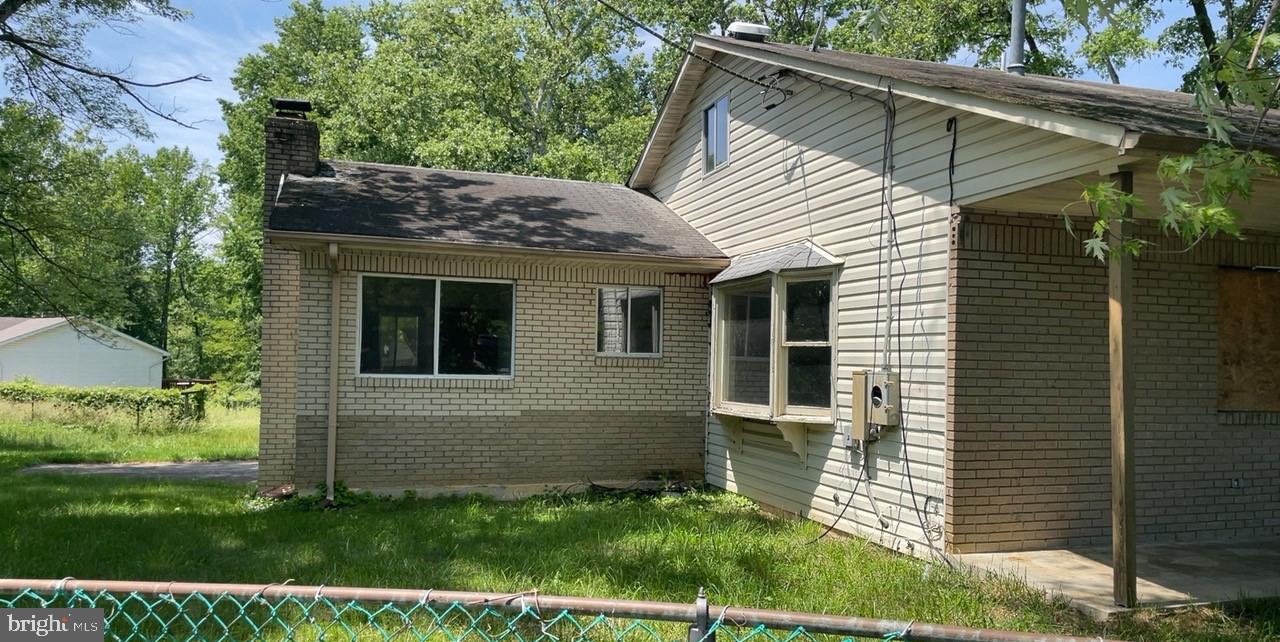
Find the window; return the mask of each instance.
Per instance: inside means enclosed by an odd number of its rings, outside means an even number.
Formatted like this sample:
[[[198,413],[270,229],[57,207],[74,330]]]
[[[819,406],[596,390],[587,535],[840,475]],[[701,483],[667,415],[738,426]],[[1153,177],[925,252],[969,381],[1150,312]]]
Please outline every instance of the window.
[[[1217,310],[1218,396],[1218,410],[1239,411],[1280,411],[1280,271],[1221,268],[1218,273]]]
[[[512,372],[514,317],[514,283],[501,282],[361,276],[361,302],[360,373],[380,375],[510,376]]]
[[[605,354],[656,355],[661,352],[662,318],[661,293],[660,288],[616,287],[600,287],[598,291],[597,352]]]
[[[786,307],[785,324],[785,336],[782,347],[786,355],[786,406],[825,408],[830,407],[831,375],[830,312],[829,308],[831,283],[829,279],[784,282]]]
[[[832,393],[832,330],[831,311],[832,271],[807,271],[798,276],[771,276],[748,283],[717,287],[715,291],[715,362],[713,388],[713,403],[718,411],[772,419],[803,417],[821,420],[831,417]]]
[[[729,158],[729,148],[728,141],[729,131],[728,96],[723,96],[704,110],[703,122],[704,126],[703,144],[704,156],[704,172],[710,172],[728,162]]]
[[[731,402],[758,405],[769,405],[770,367],[771,359],[770,350],[771,296],[768,282],[739,289],[726,291],[724,298],[727,352],[724,364],[724,399]]]

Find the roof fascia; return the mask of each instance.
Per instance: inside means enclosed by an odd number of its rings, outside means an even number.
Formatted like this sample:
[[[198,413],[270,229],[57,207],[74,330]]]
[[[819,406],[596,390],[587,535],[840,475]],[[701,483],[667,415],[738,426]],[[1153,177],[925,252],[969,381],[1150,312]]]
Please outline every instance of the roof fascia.
[[[0,345],[5,345],[51,330],[67,323],[66,319],[62,318],[55,323],[36,327],[26,331],[21,334],[6,338],[0,341]]]
[[[170,353],[156,346],[150,344],[110,327],[89,319],[83,319],[82,321],[97,327],[99,330],[124,340],[125,342],[134,344],[134,345],[152,350],[159,353],[166,358],[170,356]]]
[[[92,325],[101,333],[114,336],[124,340],[129,343],[152,350],[167,358],[171,355],[166,351],[110,327],[89,319],[81,319],[80,322]],[[55,323],[39,327],[19,335],[0,341],[0,345],[5,345],[40,334],[67,325],[76,328],[67,318],[61,318]]]
[[[757,62],[795,69],[874,90],[885,91],[892,87],[895,94],[1008,121],[1120,148],[1124,148],[1128,142],[1125,128],[1121,126],[1052,112],[1044,109],[1011,104],[940,88],[936,88],[843,68],[835,65],[810,61],[779,53],[764,51],[723,42],[694,38],[697,46]]]
[[[650,129],[645,145],[627,181],[623,184],[634,189],[648,188],[651,178],[637,182],[643,168],[647,168],[650,162],[660,161],[665,154],[665,149],[655,161],[653,144],[655,136],[660,127],[668,123],[668,118],[673,116],[673,111],[672,99],[677,95],[677,91],[687,80],[693,65],[705,65],[707,64],[686,53],[677,75],[668,89],[661,108]],[[687,101],[674,115],[677,121],[687,112],[688,106]],[[693,46],[695,52],[699,46],[695,42]]]
[[[363,235],[267,230],[267,237],[273,240],[309,244],[338,243],[344,246],[363,249],[439,254],[443,255],[536,260],[572,260],[580,262],[617,265],[622,264],[651,269],[656,268],[687,272],[718,272],[730,264],[729,258],[703,257],[666,257],[590,251],[529,248],[510,248],[484,245]]]

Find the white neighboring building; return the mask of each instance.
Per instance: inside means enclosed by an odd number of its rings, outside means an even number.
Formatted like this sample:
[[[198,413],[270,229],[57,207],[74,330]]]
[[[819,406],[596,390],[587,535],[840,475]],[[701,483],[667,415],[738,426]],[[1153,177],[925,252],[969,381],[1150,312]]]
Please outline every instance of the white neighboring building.
[[[165,351],[93,321],[78,321],[80,332],[65,318],[42,318],[0,317],[0,380],[10,381],[26,377],[41,383],[76,386],[127,386],[160,387],[162,383],[163,362],[169,355]]]

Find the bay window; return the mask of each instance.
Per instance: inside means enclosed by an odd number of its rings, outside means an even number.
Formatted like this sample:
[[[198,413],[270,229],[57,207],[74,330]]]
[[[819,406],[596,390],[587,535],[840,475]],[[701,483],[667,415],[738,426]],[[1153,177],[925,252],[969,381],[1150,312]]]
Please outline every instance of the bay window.
[[[441,376],[461,377],[487,376],[506,377],[512,375],[514,335],[514,284],[510,282],[360,275],[360,348],[359,371],[362,375]]]
[[[713,331],[713,411],[723,414],[773,420],[830,421],[832,416],[832,386],[833,270],[811,271],[789,274],[775,274],[714,286]]]

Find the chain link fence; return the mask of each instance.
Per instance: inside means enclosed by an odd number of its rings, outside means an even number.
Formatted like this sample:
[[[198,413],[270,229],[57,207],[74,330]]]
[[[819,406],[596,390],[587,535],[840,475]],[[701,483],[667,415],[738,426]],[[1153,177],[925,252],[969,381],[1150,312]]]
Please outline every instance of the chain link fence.
[[[106,621],[106,639],[121,642],[359,641],[436,642],[845,642],[858,639],[951,642],[1096,642],[1100,639],[967,628],[909,622],[711,606],[701,593],[693,604],[541,596],[536,593],[507,594],[272,585],[202,584],[73,581],[69,580],[0,580],[0,608],[103,608]]]

